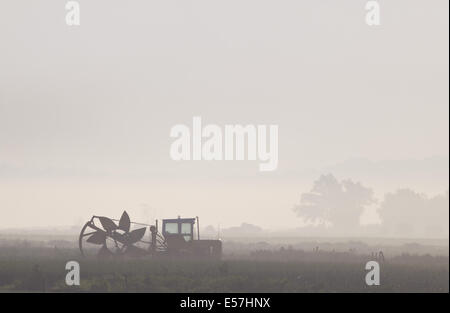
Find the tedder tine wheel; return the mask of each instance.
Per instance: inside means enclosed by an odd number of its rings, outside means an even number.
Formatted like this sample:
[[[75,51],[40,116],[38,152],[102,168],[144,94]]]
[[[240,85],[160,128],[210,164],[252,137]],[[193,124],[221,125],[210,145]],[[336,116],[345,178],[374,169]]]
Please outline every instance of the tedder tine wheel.
[[[121,255],[134,257],[149,254],[149,242],[144,241],[143,238],[146,232],[146,227],[132,229],[132,224],[138,224],[131,221],[126,211],[124,211],[119,221],[102,216],[93,216],[83,227],[80,233],[79,240],[79,247],[80,251],[83,256],[95,256],[100,257],[121,256]]]

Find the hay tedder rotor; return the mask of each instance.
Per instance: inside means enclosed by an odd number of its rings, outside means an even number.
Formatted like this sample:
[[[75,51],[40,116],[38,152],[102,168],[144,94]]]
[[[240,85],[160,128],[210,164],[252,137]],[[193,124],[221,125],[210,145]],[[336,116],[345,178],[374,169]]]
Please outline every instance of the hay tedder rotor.
[[[126,256],[133,257],[148,256],[157,257],[161,256],[184,257],[220,258],[222,253],[222,244],[220,240],[200,240],[199,231],[198,218],[188,218],[162,219],[162,232],[158,232],[158,221],[153,225],[141,223],[131,222],[128,214],[125,210],[120,219],[117,220],[102,216],[93,216],[82,228],[79,238],[79,248],[82,256],[96,255],[100,257]],[[194,235],[194,225],[197,221],[197,239]]]

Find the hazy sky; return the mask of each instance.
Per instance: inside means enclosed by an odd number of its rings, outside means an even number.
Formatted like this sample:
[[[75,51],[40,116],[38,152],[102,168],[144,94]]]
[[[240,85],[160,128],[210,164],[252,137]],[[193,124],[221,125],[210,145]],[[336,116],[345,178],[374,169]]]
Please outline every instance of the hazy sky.
[[[340,178],[358,179],[381,194],[388,189],[409,186],[431,194],[448,190],[449,117],[448,76],[448,0],[381,0],[381,26],[371,28],[365,24],[365,0],[270,1],[266,0],[93,1],[81,0],[81,26],[71,28],[65,24],[65,1],[39,1],[9,0],[0,3],[0,227],[64,225],[88,219],[93,213],[117,216],[126,208],[138,221],[146,208],[153,219],[198,215],[203,223],[228,226],[248,222],[271,228],[301,225],[291,209],[320,173],[337,171]],[[193,116],[201,116],[205,124],[279,124],[279,166],[276,172],[260,173],[256,162],[175,162],[169,158],[170,128],[180,122],[191,126]],[[370,168],[371,161],[390,164],[384,174]],[[404,161],[407,170],[395,171]],[[361,158],[369,162],[358,170]],[[343,164],[357,164],[349,171]]]

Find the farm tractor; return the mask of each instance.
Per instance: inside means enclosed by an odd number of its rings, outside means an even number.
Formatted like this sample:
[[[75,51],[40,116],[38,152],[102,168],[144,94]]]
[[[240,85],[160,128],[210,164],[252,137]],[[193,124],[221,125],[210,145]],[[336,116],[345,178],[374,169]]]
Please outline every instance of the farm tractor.
[[[125,210],[119,220],[101,216],[93,216],[82,228],[79,238],[79,248],[82,255],[86,256],[94,254],[101,257],[122,256],[128,256],[133,257],[146,256],[159,257],[157,256],[180,257],[220,258],[222,253],[222,242],[219,240],[200,240],[198,218],[188,218],[162,219],[162,232],[160,233],[158,227],[158,221],[156,220],[155,225],[151,225],[142,223],[131,222],[128,214]],[[194,226],[197,222],[197,233],[194,237]],[[146,237],[146,229],[149,229],[149,235]]]

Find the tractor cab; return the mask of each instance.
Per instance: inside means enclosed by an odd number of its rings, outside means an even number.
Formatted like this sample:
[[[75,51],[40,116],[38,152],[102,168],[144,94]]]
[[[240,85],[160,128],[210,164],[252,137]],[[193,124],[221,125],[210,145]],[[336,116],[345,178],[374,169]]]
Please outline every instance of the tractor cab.
[[[170,255],[185,255],[209,257],[216,258],[220,258],[222,251],[222,244],[220,240],[200,240],[199,236],[198,221],[197,217],[197,229],[196,240],[194,240],[194,225],[196,221],[196,218],[182,218],[178,217],[177,219],[162,219],[162,234],[164,238],[167,249],[167,253]]]
[[[170,237],[176,237],[183,238],[185,242],[189,242],[194,240],[194,235],[193,231],[194,231],[195,218],[180,218],[175,219],[162,219],[162,233],[165,238]]]

